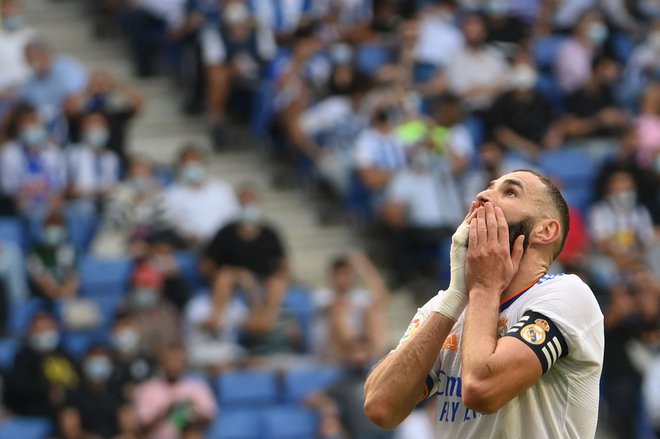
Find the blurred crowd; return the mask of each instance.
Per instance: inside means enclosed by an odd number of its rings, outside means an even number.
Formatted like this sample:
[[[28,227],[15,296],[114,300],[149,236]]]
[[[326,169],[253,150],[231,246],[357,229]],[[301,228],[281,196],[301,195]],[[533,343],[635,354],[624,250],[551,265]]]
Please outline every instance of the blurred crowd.
[[[123,0],[81,1],[96,38],[122,38],[138,78],[168,75],[175,84],[183,115],[204,115],[215,154],[238,146],[229,126],[242,125],[269,143],[268,169],[276,186],[303,185],[315,197],[320,221],[345,221],[375,236],[387,281],[364,253],[351,251],[329,264],[327,285],[309,289],[296,283],[287,259],[287,245],[262,208],[260,188],[248,181],[236,189],[209,171],[207,149],[183,144],[175,163],[165,166],[147,156],[130,154],[129,127],[146,103],[140,89],[105,72],[90,72],[77,60],[55,50],[25,21],[20,0],[0,1],[0,280],[0,370],[4,379],[3,400],[7,415],[48,418],[56,438],[184,438],[225,437],[223,420],[231,384],[214,386],[239,370],[271,372],[285,383],[289,371],[329,367],[339,373],[325,385],[309,389],[297,403],[315,413],[314,438],[392,438],[369,423],[363,415],[360,389],[371,364],[389,350],[386,317],[388,286],[407,286],[422,276],[443,287],[448,275],[448,241],[475,194],[504,172],[524,168],[540,170],[561,185],[572,212],[568,243],[552,270],[578,273],[593,289],[605,314],[606,346],[602,388],[604,418],[617,438],[647,438],[660,436],[660,3],[656,0]],[[427,438],[432,408],[420,408],[394,436],[398,438]]]

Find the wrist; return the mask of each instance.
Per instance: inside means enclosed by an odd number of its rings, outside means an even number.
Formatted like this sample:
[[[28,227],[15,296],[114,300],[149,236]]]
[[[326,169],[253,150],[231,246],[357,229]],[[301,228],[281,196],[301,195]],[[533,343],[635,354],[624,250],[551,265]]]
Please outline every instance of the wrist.
[[[500,290],[490,288],[483,286],[476,286],[469,290],[468,294],[470,301],[478,301],[482,303],[485,301],[495,301],[499,303],[500,297]]]
[[[444,291],[439,292],[440,297],[433,311],[443,315],[452,320],[457,321],[460,316],[463,312],[468,302],[467,297],[464,293],[459,290],[453,289],[451,287]]]

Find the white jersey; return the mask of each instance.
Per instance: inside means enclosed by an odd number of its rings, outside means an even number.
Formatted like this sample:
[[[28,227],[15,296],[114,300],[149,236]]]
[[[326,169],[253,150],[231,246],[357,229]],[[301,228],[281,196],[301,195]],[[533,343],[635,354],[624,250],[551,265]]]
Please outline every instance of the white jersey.
[[[535,352],[543,368],[543,375],[535,384],[518,395],[494,414],[483,415],[467,408],[462,404],[461,353],[461,340],[465,314],[461,315],[444,343],[437,360],[426,381],[428,395],[437,395],[438,403],[435,430],[435,439],[465,439],[574,438],[578,439],[593,438],[596,430],[599,396],[599,381],[601,373],[604,347],[603,316],[590,288],[576,275],[545,275],[545,276],[501,305],[498,327],[498,337],[513,336],[523,341]],[[398,346],[406,342],[431,314],[439,298],[435,296],[418,311]]]

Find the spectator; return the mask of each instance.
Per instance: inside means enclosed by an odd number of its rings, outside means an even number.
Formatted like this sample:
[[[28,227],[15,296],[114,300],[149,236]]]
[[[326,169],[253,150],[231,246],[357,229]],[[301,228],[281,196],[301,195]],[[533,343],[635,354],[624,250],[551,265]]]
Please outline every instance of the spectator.
[[[358,252],[351,252],[348,256],[337,258],[330,267],[328,286],[313,293],[316,314],[312,342],[318,358],[323,361],[344,362],[349,360],[346,356],[348,349],[358,340],[363,340],[368,358],[376,358],[382,353],[386,341],[383,335],[386,331],[385,311],[389,294],[386,284],[377,269],[365,254]],[[356,274],[362,282],[363,287],[358,286],[355,280]]]
[[[67,238],[67,231],[62,217],[56,214],[52,214],[45,220],[43,240],[31,250],[27,260],[27,267],[31,292],[35,295],[54,301],[75,297],[78,291],[79,285],[79,279],[77,271],[77,253],[75,248]]]
[[[520,53],[515,58],[509,78],[510,90],[499,96],[491,108],[488,117],[492,130],[494,138],[508,149],[517,151],[534,161],[546,145],[553,143],[551,138],[553,133],[549,128],[553,118],[551,107],[545,96],[535,89],[538,74],[531,58],[528,54]]]
[[[5,0],[0,6],[0,16],[2,20],[0,28],[0,63],[3,67],[0,71],[0,117],[5,113],[7,103],[16,96],[18,90],[30,77],[30,69],[25,58],[25,49],[30,41],[35,38],[35,30],[24,24],[22,6],[19,0]]]
[[[476,14],[470,14],[465,19],[462,25],[462,29],[465,40],[466,47],[454,56],[447,69],[447,79],[449,91],[459,96],[470,111],[482,112],[488,108],[503,89],[505,85],[505,79],[509,72],[509,67],[503,55],[496,49],[487,45],[487,29],[483,16]]]
[[[66,151],[68,168],[69,184],[67,190],[67,212],[71,226],[71,230],[77,232],[77,236],[73,236],[77,245],[83,250],[87,250],[94,233],[99,213],[98,208],[107,193],[118,183],[120,172],[119,159],[117,155],[106,148],[109,137],[108,123],[104,114],[97,111],[92,111],[83,116],[81,120],[82,136],[80,144],[69,146]]]
[[[134,322],[139,336],[141,352],[152,357],[163,347],[180,341],[181,337],[178,316],[176,309],[164,296],[163,291],[164,279],[162,273],[147,260],[138,262],[133,273],[128,298],[128,314]]]
[[[197,424],[208,425],[216,414],[217,409],[212,391],[207,384],[202,381],[185,377],[186,366],[184,349],[178,346],[169,346],[161,350],[159,357],[159,373],[154,377],[137,388],[134,401],[135,412],[144,433],[145,439],[178,439],[182,437],[182,431],[190,424]]]
[[[141,343],[139,331],[135,322],[128,313],[121,311],[116,316],[113,325],[111,339],[114,357],[115,371],[112,378],[112,387],[120,391],[122,396],[127,400],[132,400],[135,388],[135,386],[147,380],[153,375],[155,366],[152,358],[148,357],[141,352],[140,347]]]
[[[64,156],[59,146],[49,136],[40,117],[34,108],[26,104],[19,104],[13,109],[7,128],[7,141],[0,150],[0,179],[4,193],[14,198],[19,211],[28,221],[29,238],[34,241],[40,241],[42,226],[47,215],[59,209],[66,181],[66,169]]]
[[[510,54],[531,35],[529,24],[515,14],[511,7],[513,2],[509,0],[491,0],[487,2],[486,12],[487,10],[488,41],[497,45]]]
[[[363,387],[369,371],[370,360],[368,344],[363,340],[358,339],[351,342],[346,349],[346,358],[343,363],[344,372],[341,379],[337,382],[326,392],[313,394],[306,401],[307,405],[318,410],[321,415],[321,425],[327,429],[321,437],[326,438],[346,437],[353,439],[390,439],[393,433],[379,428],[367,418],[363,410],[364,400]]]
[[[150,234],[168,229],[168,223],[166,215],[163,188],[155,173],[155,167],[151,160],[144,156],[135,156],[130,159],[126,179],[120,182],[110,190],[105,198],[105,203],[100,228],[92,245],[92,251],[97,254],[111,256],[118,256],[137,249],[130,249],[130,243],[142,243]]]
[[[68,137],[66,123],[62,115],[66,101],[76,94],[82,93],[88,80],[87,70],[76,60],[67,56],[54,54],[48,44],[42,41],[33,41],[25,48],[25,56],[34,73],[32,77],[23,87],[21,95],[27,102],[36,107],[48,130],[63,143]]]
[[[142,257],[137,268],[139,270],[141,266],[145,265],[152,269],[160,275],[162,279],[162,290],[163,298],[176,308],[178,312],[182,311],[186,304],[189,298],[188,286],[183,278],[178,261],[176,257],[176,246],[178,242],[177,238],[173,233],[166,231],[160,231],[152,234],[147,238],[147,251]]]
[[[395,174],[406,167],[406,156],[403,144],[394,134],[395,123],[394,119],[397,109],[386,104],[376,109],[371,118],[370,126],[362,132],[356,140],[355,151],[355,164],[358,175],[364,185],[374,196],[373,203],[376,208],[382,203],[384,191]]]
[[[247,185],[240,190],[241,211],[238,221],[233,222],[219,230],[205,250],[205,271],[211,275],[213,292],[214,297],[227,299],[238,285],[248,296],[249,305],[252,310],[250,319],[244,324],[243,343],[254,354],[264,355],[279,352],[299,352],[302,348],[301,335],[292,316],[282,310],[282,303],[289,285],[289,271],[284,247],[276,230],[265,222],[259,202],[259,196],[254,187]]]
[[[187,305],[184,318],[185,344],[191,366],[214,372],[237,365],[246,359],[246,354],[239,344],[239,336],[250,315],[250,309],[238,295],[234,294],[234,290],[227,288],[214,288],[211,292],[196,296]],[[239,288],[253,294],[250,275],[243,271],[241,275],[236,276]]]
[[[623,76],[623,82],[618,94],[623,103],[631,110],[637,109],[647,86],[655,81],[660,80],[660,16],[655,18],[645,39],[640,44],[635,47],[630,56],[626,65]]]
[[[593,60],[593,73],[586,83],[566,98],[566,114],[559,122],[561,132],[565,138],[572,139],[602,137],[610,137],[618,134],[630,124],[630,119],[625,111],[617,106],[612,93],[612,86],[617,79],[619,69],[617,63],[613,59],[599,56]]]
[[[223,5],[220,23],[207,24],[201,35],[201,40],[204,62],[207,71],[209,104],[213,144],[216,148],[224,146],[224,130],[226,107],[231,93],[239,89],[249,93],[256,88],[264,64],[275,56],[277,50],[272,29],[262,25],[253,19],[247,6],[244,2],[231,0]]]
[[[65,109],[69,124],[69,138],[72,143],[77,143],[83,140],[81,136],[81,119],[90,112],[99,112],[104,114],[107,120],[108,130],[107,149],[117,154],[124,164],[126,160],[126,133],[131,121],[141,110],[144,104],[144,97],[135,87],[127,83],[119,82],[107,72],[100,71],[92,74],[83,92],[70,97],[66,103]]]
[[[233,219],[238,213],[239,207],[233,190],[228,184],[208,176],[205,160],[205,155],[200,148],[193,146],[186,146],[180,154],[178,162],[178,181],[165,191],[165,206],[166,214],[169,223],[176,233],[190,245],[199,245],[212,237],[213,233]]]
[[[600,13],[596,10],[586,10],[578,19],[572,30],[572,36],[560,48],[555,61],[555,76],[562,93],[569,94],[576,91],[589,82],[592,72],[592,61],[601,49],[608,36],[608,29]]]
[[[76,388],[80,380],[74,363],[60,347],[60,336],[55,319],[50,313],[42,311],[33,316],[27,336],[20,347],[6,382],[5,402],[7,406],[14,414],[22,416],[37,416],[54,418],[57,411],[65,401],[66,392]]]
[[[660,154],[660,81],[648,87],[644,95],[640,115],[636,122],[639,139],[639,147],[638,158],[640,165],[649,169]]]
[[[591,260],[592,270],[598,281],[605,285],[610,285],[621,278],[626,271],[637,270],[645,266],[646,259],[655,244],[654,230],[648,210],[637,201],[637,193],[633,178],[627,171],[621,170],[610,175],[605,187],[604,199],[592,207],[589,216],[589,232],[600,257]]]
[[[437,267],[437,257],[441,243],[452,235],[457,225],[461,221],[460,214],[463,210],[458,188],[453,178],[448,160],[434,154],[423,146],[418,146],[411,154],[411,163],[410,168],[397,174],[393,179],[387,191],[381,213],[391,241],[392,262],[399,280],[404,283],[410,280],[412,274],[419,274],[413,269],[421,267],[420,260],[431,260]]]
[[[102,345],[95,345],[88,350],[81,363],[82,381],[79,387],[69,393],[58,416],[58,421],[62,439],[78,439],[82,437],[121,438],[134,438],[136,423],[131,409],[118,390],[110,385],[115,366],[107,348]]]

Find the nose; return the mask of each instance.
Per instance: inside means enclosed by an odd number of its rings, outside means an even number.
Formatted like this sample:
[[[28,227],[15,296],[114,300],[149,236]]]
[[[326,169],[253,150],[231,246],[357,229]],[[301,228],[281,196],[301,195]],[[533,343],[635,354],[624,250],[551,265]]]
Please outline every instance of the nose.
[[[492,190],[490,189],[486,189],[477,194],[477,195],[476,199],[480,206],[482,206],[487,202],[492,202]]]

